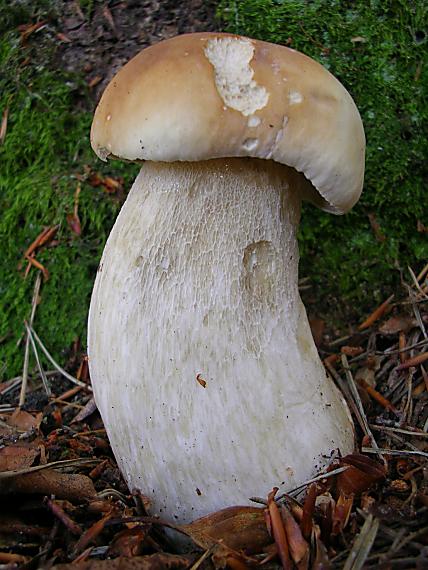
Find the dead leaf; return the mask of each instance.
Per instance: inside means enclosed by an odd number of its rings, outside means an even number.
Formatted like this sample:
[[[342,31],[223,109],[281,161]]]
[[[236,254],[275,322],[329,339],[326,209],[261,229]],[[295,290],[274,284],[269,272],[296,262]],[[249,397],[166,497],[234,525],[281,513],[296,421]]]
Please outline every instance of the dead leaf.
[[[284,524],[288,541],[291,557],[299,570],[305,570],[308,568],[310,551],[309,544],[303,537],[300,527],[286,506],[281,506],[281,514]]]
[[[108,556],[118,557],[117,556],[133,557],[142,554],[143,546],[145,540],[151,528],[151,525],[141,525],[126,529],[116,534],[108,550]]]
[[[109,560],[99,560],[93,559],[78,563],[59,564],[52,567],[52,570],[175,570],[188,569],[190,565],[191,561],[189,557],[170,554],[158,553],[150,555],[129,558],[125,557],[120,557]]]
[[[417,324],[414,318],[407,316],[393,316],[383,323],[378,329],[381,334],[386,335],[394,335],[402,332],[406,333]]]
[[[54,495],[60,499],[67,499],[78,503],[96,497],[96,492],[91,479],[85,475],[79,474],[65,474],[52,469],[45,469],[24,474],[19,474],[13,477],[0,481],[0,494],[33,494]]]
[[[11,416],[7,419],[7,424],[13,427],[15,427],[22,431],[38,430],[44,415],[40,412],[34,416],[27,412],[22,410],[16,409]]]
[[[375,483],[383,479],[386,475],[385,466],[376,461],[361,454],[351,454],[344,457],[340,460],[340,466],[349,466],[348,469],[340,473],[337,477],[337,490],[345,495],[358,494],[369,489]]]
[[[333,513],[332,522],[332,528],[331,535],[336,536],[342,532],[348,523],[354,499],[354,494],[346,495],[341,491],[338,499],[337,499]]]
[[[35,459],[39,454],[39,449],[32,447],[15,445],[11,445],[0,449],[0,471],[11,471],[31,467]]]
[[[235,550],[242,550],[249,554],[260,551],[263,547],[272,542],[272,540],[267,531],[264,518],[264,508],[241,506],[236,506],[227,508],[198,519],[191,523],[180,527],[189,536],[202,548],[208,549],[220,540],[222,540],[224,545]]]
[[[78,455],[89,454],[91,454],[92,450],[92,447],[75,438],[71,438],[67,440],[67,446],[77,452]]]
[[[319,525],[321,533],[321,537],[327,542],[331,534],[333,523],[333,515],[335,508],[336,503],[332,496],[329,492],[326,492],[321,495],[318,495],[316,499],[316,506],[318,511],[321,515],[320,523]]]

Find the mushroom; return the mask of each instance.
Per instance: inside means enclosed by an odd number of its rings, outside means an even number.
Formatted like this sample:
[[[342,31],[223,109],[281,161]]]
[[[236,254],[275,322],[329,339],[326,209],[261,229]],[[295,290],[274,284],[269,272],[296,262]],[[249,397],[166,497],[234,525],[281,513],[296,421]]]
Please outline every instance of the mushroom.
[[[89,362],[95,397],[117,460],[130,489],[137,489],[152,498],[154,511],[168,518],[184,522],[230,505],[247,503],[250,496],[265,495],[274,485],[284,490],[302,483],[337,450],[344,454],[353,451],[353,424],[345,401],[325,371],[318,356],[298,289],[298,247],[296,238],[302,199],[310,200],[325,210],[338,214],[350,209],[362,193],[365,135],[357,108],[345,88],[320,64],[291,49],[235,35],[216,33],[200,33],[179,36],[143,50],[118,72],[106,89],[95,113],[91,135],[92,146],[99,157],[145,161],[109,236],[96,277],[89,314]]]

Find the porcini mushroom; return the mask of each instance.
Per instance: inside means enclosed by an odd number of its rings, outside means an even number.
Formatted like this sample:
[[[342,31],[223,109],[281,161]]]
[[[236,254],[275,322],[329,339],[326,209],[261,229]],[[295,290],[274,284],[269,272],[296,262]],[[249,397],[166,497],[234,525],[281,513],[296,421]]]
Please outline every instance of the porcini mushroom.
[[[100,159],[111,157],[144,162],[106,244],[95,283],[89,315],[89,364],[96,399],[118,463],[131,489],[137,488],[152,498],[154,511],[185,522],[226,506],[246,503],[250,496],[265,495],[274,485],[284,489],[303,483],[336,448],[345,454],[353,450],[353,426],[347,405],[320,363],[298,290],[298,250],[296,237],[302,198],[336,214],[349,210],[361,194],[364,168],[364,132],[357,108],[345,88],[320,64],[289,48],[219,32],[182,35],[145,49],[120,70],[107,87],[96,110],[91,133],[92,145]]]

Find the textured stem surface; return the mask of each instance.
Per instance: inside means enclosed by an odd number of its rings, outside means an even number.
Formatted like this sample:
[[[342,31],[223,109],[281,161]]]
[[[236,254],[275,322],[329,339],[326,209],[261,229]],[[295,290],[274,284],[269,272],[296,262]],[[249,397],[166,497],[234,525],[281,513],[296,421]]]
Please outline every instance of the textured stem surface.
[[[131,489],[136,488],[153,498],[155,511],[185,522],[222,507],[246,503],[249,496],[264,495],[274,486],[293,487],[312,475],[324,455],[339,447],[344,454],[353,449],[353,429],[345,403],[326,374],[317,354],[298,291],[298,253],[296,235],[300,212],[300,191],[304,178],[293,170],[268,161],[252,159],[229,159],[194,163],[145,163],[115,224],[104,251],[93,294],[89,320],[89,349],[91,376],[96,398],[118,462]]]

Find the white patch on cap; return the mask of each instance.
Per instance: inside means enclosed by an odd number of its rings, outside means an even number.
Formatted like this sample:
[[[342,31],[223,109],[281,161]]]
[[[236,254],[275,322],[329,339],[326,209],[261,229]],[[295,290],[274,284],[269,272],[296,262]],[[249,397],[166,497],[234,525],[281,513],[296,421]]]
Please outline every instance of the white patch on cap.
[[[251,115],[248,119],[248,124],[247,122],[248,127],[253,128],[259,126],[261,122],[261,120],[258,116],[254,115]]]
[[[290,105],[297,104],[301,103],[303,101],[303,97],[300,92],[296,91],[290,91],[288,96]]]
[[[247,138],[243,143],[243,149],[248,152],[254,151],[257,147],[259,142],[258,139],[252,138]]]
[[[245,117],[266,106],[269,98],[269,93],[253,79],[254,71],[249,65],[254,53],[254,47],[250,40],[245,39],[228,37],[208,40],[205,50],[205,54],[214,68],[216,87],[226,106],[241,112]]]

